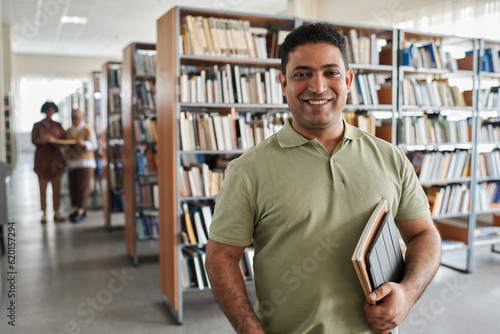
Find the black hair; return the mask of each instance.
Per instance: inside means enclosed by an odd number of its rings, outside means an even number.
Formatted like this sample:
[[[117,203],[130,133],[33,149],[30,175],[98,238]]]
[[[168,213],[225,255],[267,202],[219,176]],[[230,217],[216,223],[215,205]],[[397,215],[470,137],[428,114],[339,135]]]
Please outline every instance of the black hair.
[[[296,28],[287,35],[281,47],[282,47],[281,69],[284,75],[289,58],[289,53],[293,51],[298,46],[310,43],[329,43],[339,48],[341,52],[343,61],[346,69],[348,69],[347,48],[346,38],[335,25],[325,22],[316,22],[318,23],[304,24]]]
[[[47,110],[51,109],[55,109],[55,112],[58,112],[58,108],[56,104],[55,103],[50,101],[46,101],[42,106],[41,109],[41,113],[45,113]]]

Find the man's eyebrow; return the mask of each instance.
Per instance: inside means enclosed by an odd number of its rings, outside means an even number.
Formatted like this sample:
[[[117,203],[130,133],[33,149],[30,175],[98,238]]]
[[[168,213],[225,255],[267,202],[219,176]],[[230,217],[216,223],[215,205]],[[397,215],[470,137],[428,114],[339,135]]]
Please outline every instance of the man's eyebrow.
[[[300,65],[298,66],[297,66],[291,71],[308,70],[312,70],[314,69],[310,66]],[[326,64],[322,66],[321,67],[322,70],[332,68],[341,68],[341,66],[337,64]]]

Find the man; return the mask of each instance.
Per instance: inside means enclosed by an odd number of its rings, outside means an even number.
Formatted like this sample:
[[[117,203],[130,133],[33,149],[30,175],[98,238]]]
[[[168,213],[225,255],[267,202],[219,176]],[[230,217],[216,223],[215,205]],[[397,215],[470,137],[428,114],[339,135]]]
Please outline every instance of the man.
[[[223,185],[217,199],[207,247],[206,267],[215,296],[237,333],[387,333],[401,323],[436,272],[440,261],[440,237],[430,217],[428,201],[409,161],[401,149],[347,124],[341,116],[353,79],[353,70],[348,68],[345,39],[333,25],[318,23],[299,27],[289,34],[282,45],[283,53],[280,78],[281,86],[292,114],[281,131],[229,164]],[[382,198],[386,199],[407,247],[405,276],[400,284],[386,283],[368,296],[374,306],[370,305],[365,298],[351,261],[353,251],[371,213]],[[244,248],[252,243],[255,247],[254,270],[257,305],[254,311],[248,299],[238,264]]]
[[[75,139],[77,144],[69,146],[67,153],[67,165],[69,170],[68,174],[71,202],[76,209],[69,217],[73,223],[77,223],[83,220],[86,216],[86,209],[88,204],[90,192],[90,182],[93,171],[96,167],[94,152],[97,148],[97,141],[93,130],[84,123],[84,115],[82,111],[78,109],[74,109],[71,114],[72,120],[72,127],[68,129],[66,135],[67,139]]]

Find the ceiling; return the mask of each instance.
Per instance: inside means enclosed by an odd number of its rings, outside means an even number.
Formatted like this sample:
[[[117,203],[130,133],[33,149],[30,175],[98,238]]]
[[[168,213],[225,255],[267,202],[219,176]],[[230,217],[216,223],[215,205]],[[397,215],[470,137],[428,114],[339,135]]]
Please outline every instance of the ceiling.
[[[141,42],[156,43],[156,20],[174,6],[192,7],[226,11],[242,12],[272,15],[279,14],[287,9],[288,0],[185,0],[181,1],[167,0],[1,0],[2,22],[10,26],[12,52],[18,53],[66,55],[110,57],[121,57],[124,47],[133,42]],[[61,23],[61,16],[72,16],[83,17],[87,19],[87,24]]]

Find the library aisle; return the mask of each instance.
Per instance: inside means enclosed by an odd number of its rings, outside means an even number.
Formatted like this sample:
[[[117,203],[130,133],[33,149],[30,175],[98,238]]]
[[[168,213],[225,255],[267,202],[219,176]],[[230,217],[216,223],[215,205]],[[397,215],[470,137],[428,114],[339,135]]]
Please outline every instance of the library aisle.
[[[102,212],[90,211],[85,221],[75,225],[68,222],[56,224],[50,219],[44,227],[40,222],[38,181],[32,170],[33,155],[22,154],[10,180],[10,216],[16,227],[16,298],[15,329],[8,325],[7,308],[12,298],[8,297],[9,285],[7,279],[8,266],[6,254],[0,258],[2,277],[1,282],[0,333],[128,333],[209,334],[234,333],[209,291],[186,293],[184,301],[184,325],[177,326],[160,299],[159,272],[157,249],[141,249],[144,255],[138,267],[134,267],[124,247],[124,229],[115,229],[110,233],[104,228]],[[477,247],[475,251],[473,274],[463,274],[441,266],[436,277],[399,329],[401,333],[449,333],[460,334],[483,333],[497,333],[500,326],[498,311],[500,307],[500,254],[491,253],[488,247]],[[454,262],[459,265],[465,261],[465,255],[461,250],[445,253],[444,259],[447,263]],[[63,199],[63,210],[66,215],[70,212],[67,195]],[[254,299],[253,288],[249,287],[251,298]]]
[[[141,261],[138,267],[134,267],[132,259],[128,256],[124,244],[124,229],[115,229],[111,232],[104,228],[102,211],[88,211],[86,220],[75,225],[68,221],[56,224],[50,218],[45,226],[40,224],[41,215],[37,177],[33,170],[33,155],[22,154],[10,179],[10,216],[16,227],[16,327],[8,326],[7,309],[9,305],[7,275],[9,271],[6,254],[1,257],[1,277],[0,333],[52,334],[69,333],[93,334],[100,333],[156,333],[183,334],[202,333],[207,334],[232,333],[231,327],[209,291],[187,294],[185,301],[186,318],[183,326],[178,326],[167,311],[160,297],[159,272],[157,244],[152,244],[149,250],[145,244],[141,249]],[[65,216],[70,215],[69,194],[62,197],[62,211]],[[51,194],[47,199],[47,207],[52,208]],[[47,217],[53,217],[53,212],[47,212]]]

